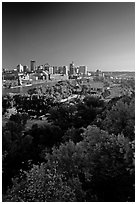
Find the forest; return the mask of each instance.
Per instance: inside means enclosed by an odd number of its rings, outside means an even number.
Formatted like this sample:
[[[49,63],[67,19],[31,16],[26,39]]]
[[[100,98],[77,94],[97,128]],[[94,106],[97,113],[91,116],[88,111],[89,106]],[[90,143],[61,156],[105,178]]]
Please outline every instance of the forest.
[[[98,97],[94,97],[90,95],[86,95],[83,100],[76,99],[71,103],[60,103],[49,98],[36,97],[28,99],[24,97],[15,96],[14,100],[9,97],[7,100],[3,99],[3,114],[5,114],[7,107],[10,107],[12,102],[14,107],[17,109],[17,113],[10,115],[2,129],[2,180],[3,202],[95,202],[135,202],[135,95],[133,94],[130,96],[126,95],[114,98],[107,102]],[[31,106],[31,113],[34,112],[39,115],[41,109],[43,114],[48,113],[47,120],[43,125],[34,123],[31,128],[27,129],[26,124],[29,119],[29,112]]]

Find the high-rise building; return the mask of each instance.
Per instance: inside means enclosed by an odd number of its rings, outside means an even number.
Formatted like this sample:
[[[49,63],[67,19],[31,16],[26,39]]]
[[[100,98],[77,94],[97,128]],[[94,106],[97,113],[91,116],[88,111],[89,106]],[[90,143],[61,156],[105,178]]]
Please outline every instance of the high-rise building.
[[[79,75],[86,75],[87,73],[87,66],[79,66]]]
[[[53,66],[53,74],[58,74],[58,67],[57,66]]]
[[[18,66],[17,64],[17,71],[19,72],[23,72],[23,65],[19,64]]]
[[[58,74],[60,74],[67,75],[68,73],[68,67],[66,66],[62,66],[58,67]]]
[[[28,67],[29,66],[25,65],[23,67],[23,72],[27,72],[28,71]]]
[[[30,71],[35,71],[36,67],[36,61],[32,60],[30,62]]]
[[[67,66],[63,66],[63,73],[64,75],[68,75],[68,67]]]
[[[73,61],[72,63],[70,63],[69,69],[69,73],[70,75],[74,75],[75,73],[75,69]]]
[[[63,68],[64,67],[60,66],[58,68],[58,74],[63,74]]]

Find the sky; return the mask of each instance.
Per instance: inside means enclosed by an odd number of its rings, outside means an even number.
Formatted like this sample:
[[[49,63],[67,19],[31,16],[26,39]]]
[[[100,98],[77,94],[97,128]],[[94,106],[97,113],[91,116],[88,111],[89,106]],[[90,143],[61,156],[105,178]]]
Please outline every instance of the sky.
[[[2,64],[3,68],[11,69],[15,68],[18,64],[26,65],[30,66],[30,60],[35,60],[37,65],[48,63],[53,66],[68,65],[73,61],[76,66],[81,65],[87,65],[90,72],[100,68],[103,71],[135,71],[135,4],[132,2],[102,2],[104,3],[96,2],[55,2],[30,2],[32,3],[24,2],[2,2]]]

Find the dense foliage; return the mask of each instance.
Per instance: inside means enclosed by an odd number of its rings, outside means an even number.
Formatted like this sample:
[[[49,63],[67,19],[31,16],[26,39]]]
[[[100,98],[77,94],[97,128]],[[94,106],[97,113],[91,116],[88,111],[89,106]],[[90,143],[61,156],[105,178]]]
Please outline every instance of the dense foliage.
[[[5,199],[8,201],[38,201],[42,202],[47,201],[107,201],[133,201],[134,197],[134,146],[122,135],[114,136],[116,135],[110,135],[106,132],[94,126],[88,126],[83,133],[83,140],[76,144],[71,141],[64,144],[61,144],[59,148],[52,148],[52,154],[48,153],[45,154],[45,162],[39,165],[35,165],[27,172],[20,173],[20,176],[13,180],[13,186]]]
[[[6,109],[12,106],[16,107],[18,113],[11,114],[3,127],[2,139],[3,145],[2,151],[3,153],[3,201],[22,202],[49,202],[69,202],[86,202],[101,202],[134,201],[134,195],[135,191],[134,186],[135,174],[134,169],[135,135],[134,131],[135,123],[135,99],[134,95],[130,96],[117,97],[107,103],[98,97],[86,95],[83,100],[76,99],[69,103],[61,103],[53,101],[49,97],[45,99],[44,96],[30,94],[30,101],[25,97],[17,96],[7,102],[8,100],[3,103],[3,109],[5,114]],[[31,128],[27,129],[26,124],[30,114],[28,110],[31,106],[31,111],[35,110],[35,114],[44,114],[48,113],[47,120],[43,125],[34,124]]]

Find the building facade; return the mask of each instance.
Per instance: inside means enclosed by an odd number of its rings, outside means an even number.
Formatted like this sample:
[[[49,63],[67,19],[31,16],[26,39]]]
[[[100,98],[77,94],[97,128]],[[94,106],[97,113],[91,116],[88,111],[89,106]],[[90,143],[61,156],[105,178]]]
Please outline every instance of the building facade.
[[[27,72],[28,71],[28,67],[29,66],[25,65],[23,67],[23,72]]]
[[[87,74],[87,66],[79,66],[79,70],[78,73],[79,75],[83,75],[83,76]]]
[[[19,72],[23,72],[23,65],[19,64],[18,66],[17,64],[17,71]]]
[[[49,68],[49,74],[53,74],[53,67],[51,65]]]
[[[58,67],[57,66],[53,66],[53,74],[58,74]]]
[[[71,64],[70,62],[69,71],[69,75],[75,75],[75,67],[73,61]]]
[[[64,75],[68,75],[68,67],[67,66],[63,66],[63,73]]]
[[[32,60],[30,62],[30,71],[35,71],[36,67],[36,61]]]

